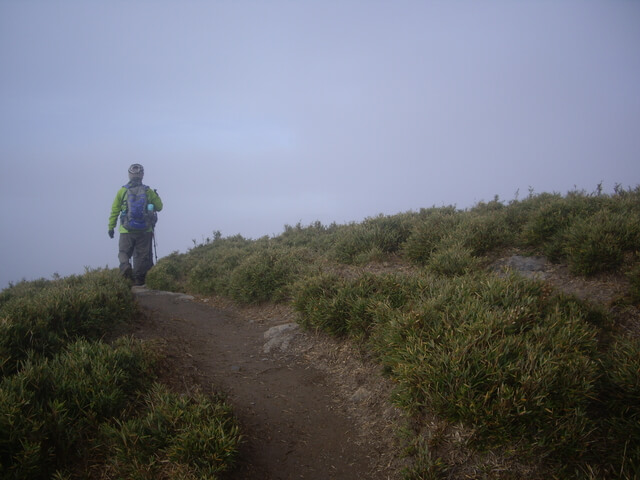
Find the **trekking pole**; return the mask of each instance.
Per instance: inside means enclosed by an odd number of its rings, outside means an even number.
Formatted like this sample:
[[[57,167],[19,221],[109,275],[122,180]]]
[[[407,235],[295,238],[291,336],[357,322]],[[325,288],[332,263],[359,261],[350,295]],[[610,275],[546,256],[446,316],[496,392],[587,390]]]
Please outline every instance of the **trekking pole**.
[[[152,248],[153,252],[149,252],[154,254],[155,262],[153,263],[157,263],[157,248],[155,232],[155,226],[157,222],[157,214],[154,210],[154,205],[150,203],[147,206],[147,211],[149,212],[149,216],[146,218],[150,218],[152,231]]]
[[[155,262],[157,265],[157,248],[155,232],[155,227],[152,231],[152,237],[153,241],[154,253]]]

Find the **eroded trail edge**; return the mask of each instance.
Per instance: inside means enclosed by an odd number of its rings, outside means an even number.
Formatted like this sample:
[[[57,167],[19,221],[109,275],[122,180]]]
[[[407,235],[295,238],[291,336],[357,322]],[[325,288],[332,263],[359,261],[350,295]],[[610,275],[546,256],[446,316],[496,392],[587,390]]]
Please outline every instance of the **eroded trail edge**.
[[[134,293],[145,314],[133,328],[135,337],[158,344],[165,356],[164,381],[181,390],[196,388],[223,393],[239,420],[244,438],[239,466],[227,477],[231,479],[390,479],[397,478],[400,467],[396,434],[403,421],[401,413],[389,405],[390,383],[380,375],[380,368],[355,355],[347,344],[302,330],[292,319],[293,314],[284,307],[267,312],[258,309],[213,305],[213,300],[135,287]]]

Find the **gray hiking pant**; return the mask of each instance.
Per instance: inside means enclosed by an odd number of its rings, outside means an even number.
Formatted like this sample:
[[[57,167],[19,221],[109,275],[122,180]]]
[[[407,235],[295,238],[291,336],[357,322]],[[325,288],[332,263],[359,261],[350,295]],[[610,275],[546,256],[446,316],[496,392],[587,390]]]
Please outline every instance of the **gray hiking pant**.
[[[131,278],[137,283],[144,283],[147,271],[153,266],[152,253],[152,232],[136,232],[132,233],[121,233],[119,239],[119,252],[118,257],[120,264],[119,268],[122,275],[126,277]],[[133,258],[133,269],[130,262]]]

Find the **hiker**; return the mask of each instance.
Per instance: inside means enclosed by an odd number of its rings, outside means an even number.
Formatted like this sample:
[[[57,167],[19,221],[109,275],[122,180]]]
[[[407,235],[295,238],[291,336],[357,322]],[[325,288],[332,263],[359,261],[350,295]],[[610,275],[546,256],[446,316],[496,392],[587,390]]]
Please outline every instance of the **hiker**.
[[[162,210],[163,204],[156,191],[143,184],[144,168],[139,164],[132,164],[128,169],[129,182],[119,189],[113,202],[109,219],[108,230],[109,237],[113,238],[118,216],[120,217],[119,238],[119,251],[118,255],[120,272],[124,277],[133,281],[133,285],[144,285],[146,274],[153,264],[152,255],[152,245],[155,223],[157,219],[156,213]],[[133,268],[130,262],[133,256]]]

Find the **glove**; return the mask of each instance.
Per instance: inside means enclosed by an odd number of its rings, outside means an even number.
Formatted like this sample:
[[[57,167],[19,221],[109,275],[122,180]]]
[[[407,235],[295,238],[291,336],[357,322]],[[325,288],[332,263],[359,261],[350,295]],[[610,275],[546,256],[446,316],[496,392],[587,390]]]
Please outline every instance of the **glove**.
[[[109,237],[113,239],[114,237],[114,229],[110,229],[108,232]]]

